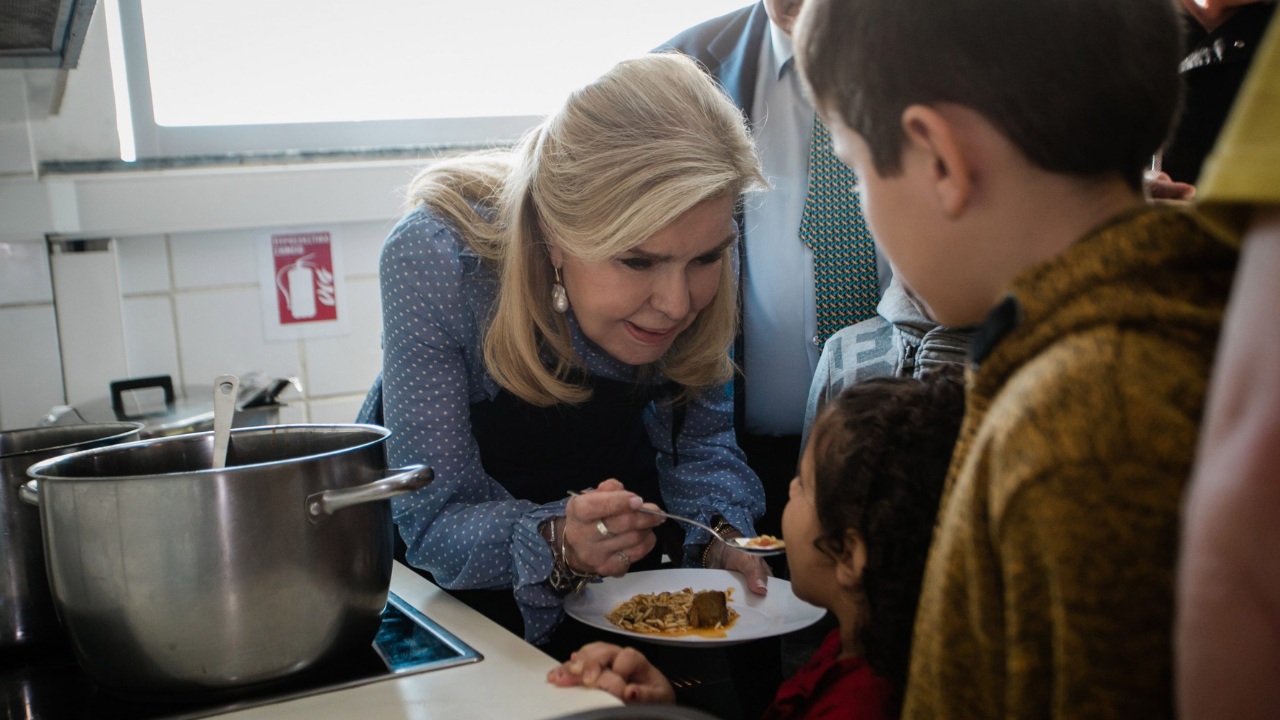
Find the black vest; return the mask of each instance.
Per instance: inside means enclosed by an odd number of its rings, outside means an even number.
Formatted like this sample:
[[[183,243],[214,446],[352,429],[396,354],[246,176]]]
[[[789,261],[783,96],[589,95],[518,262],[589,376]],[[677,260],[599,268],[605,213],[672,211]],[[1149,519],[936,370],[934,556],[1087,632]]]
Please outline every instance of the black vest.
[[[589,400],[579,405],[533,406],[502,389],[494,399],[477,402],[470,407],[471,430],[477,442],[484,471],[517,498],[543,504],[565,498],[569,490],[583,491],[611,478],[619,480],[629,490],[661,506],[655,449],[643,425],[643,413],[650,403],[672,397],[671,386],[643,386],[633,383],[591,376],[584,379],[593,392]],[[519,636],[523,634],[523,619],[510,589],[489,590],[454,590],[449,593]],[[632,571],[657,568],[664,550],[678,562],[684,534],[670,521],[657,529],[659,540],[651,554],[632,563]],[[685,414],[677,408],[675,435]]]
[[[482,464],[487,474],[505,487],[513,497],[543,504],[563,499],[570,490],[583,491],[613,477],[650,502],[660,503],[655,451],[643,425],[642,414],[661,388],[589,376],[585,381],[593,391],[590,400],[577,406],[536,407],[501,389],[495,398],[471,405],[471,431],[479,446]]]

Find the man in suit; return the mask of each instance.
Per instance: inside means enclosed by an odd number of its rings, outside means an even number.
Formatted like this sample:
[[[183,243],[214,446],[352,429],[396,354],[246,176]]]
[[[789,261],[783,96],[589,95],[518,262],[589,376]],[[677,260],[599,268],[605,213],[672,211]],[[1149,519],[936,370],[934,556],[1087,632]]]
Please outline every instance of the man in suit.
[[[657,50],[682,52],[699,60],[749,118],[770,190],[749,200],[739,223],[744,238],[739,248],[744,329],[735,347],[735,358],[745,371],[734,386],[738,441],[766,489],[766,514],[756,530],[777,535],[790,481],[796,472],[810,384],[825,341],[840,328],[874,316],[877,300],[891,278],[888,264],[877,255],[858,208],[853,175],[830,151],[830,139],[803,93],[794,60],[790,33],[804,0],[765,0],[686,30]]]

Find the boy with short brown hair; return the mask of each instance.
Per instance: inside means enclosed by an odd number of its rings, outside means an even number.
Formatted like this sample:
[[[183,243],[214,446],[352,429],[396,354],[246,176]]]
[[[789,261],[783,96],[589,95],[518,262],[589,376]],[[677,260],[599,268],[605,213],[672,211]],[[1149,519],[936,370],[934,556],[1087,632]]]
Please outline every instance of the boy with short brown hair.
[[[1172,717],[1171,625],[1179,517],[1217,337],[1237,252],[1193,215],[1143,202],[1142,170],[1168,133],[1179,95],[1180,27],[1169,0],[808,0],[799,22],[797,56],[838,154],[857,174],[869,224],[900,277],[938,322],[951,327],[980,322],[968,378],[968,408],[934,538],[917,618],[904,718]]]

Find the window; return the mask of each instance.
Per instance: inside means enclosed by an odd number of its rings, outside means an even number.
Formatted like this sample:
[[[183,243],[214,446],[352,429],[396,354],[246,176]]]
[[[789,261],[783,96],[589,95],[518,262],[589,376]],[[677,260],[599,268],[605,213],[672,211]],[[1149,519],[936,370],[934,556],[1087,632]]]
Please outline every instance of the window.
[[[149,156],[482,143],[513,138],[554,109],[572,89],[591,80],[619,60],[647,52],[683,29],[743,6],[744,0],[330,0],[117,0],[137,155]]]

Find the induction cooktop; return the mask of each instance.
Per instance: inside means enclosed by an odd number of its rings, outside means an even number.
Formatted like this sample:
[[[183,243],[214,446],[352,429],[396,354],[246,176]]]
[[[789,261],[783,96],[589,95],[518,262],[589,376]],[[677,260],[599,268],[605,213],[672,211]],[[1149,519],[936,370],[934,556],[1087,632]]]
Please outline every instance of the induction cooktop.
[[[78,664],[67,656],[0,659],[0,717],[6,720],[160,720],[192,720],[364,685],[399,676],[421,673],[481,661],[482,655],[392,593],[383,612],[381,627],[369,649],[335,666],[228,698],[178,703],[149,701],[144,697],[117,694],[95,686]]]

